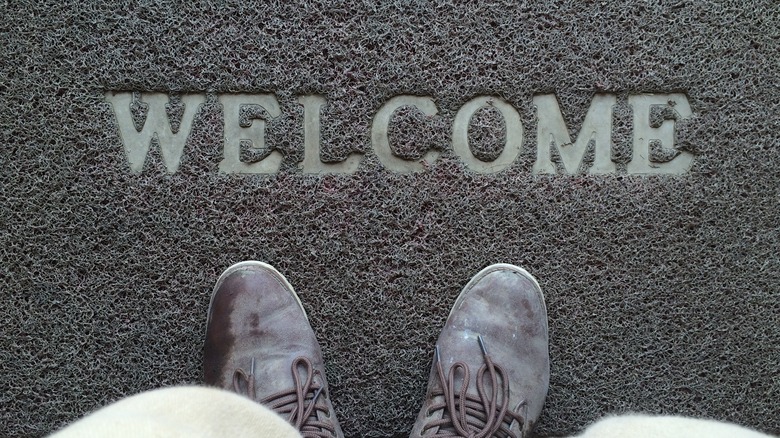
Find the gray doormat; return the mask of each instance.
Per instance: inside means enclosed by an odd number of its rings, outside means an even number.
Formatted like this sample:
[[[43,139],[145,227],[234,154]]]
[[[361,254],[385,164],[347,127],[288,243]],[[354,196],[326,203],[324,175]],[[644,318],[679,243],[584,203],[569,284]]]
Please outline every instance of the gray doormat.
[[[274,264],[297,289],[322,344],[336,411],[348,436],[405,436],[421,404],[436,338],[461,287],[480,269],[496,261],[521,265],[537,277],[545,293],[550,317],[552,372],[549,397],[537,430],[540,435],[572,434],[607,413],[635,411],[717,418],[780,434],[780,66],[780,6],[774,0],[735,2],[494,2],[315,2],[197,1],[189,2],[0,1],[0,346],[0,436],[40,436],[120,397],[158,387],[199,382],[208,301],[214,281],[224,268],[246,258]]]

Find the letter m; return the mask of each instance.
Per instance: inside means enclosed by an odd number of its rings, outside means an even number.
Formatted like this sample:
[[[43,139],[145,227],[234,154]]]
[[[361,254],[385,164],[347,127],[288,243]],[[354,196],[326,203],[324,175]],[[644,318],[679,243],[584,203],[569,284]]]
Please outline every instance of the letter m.
[[[141,172],[152,142],[156,138],[160,147],[163,161],[169,173],[175,173],[179,167],[182,153],[191,129],[194,117],[200,105],[205,100],[205,96],[189,94],[181,95],[181,102],[169,101],[169,97],[163,93],[141,93],[141,99],[134,101],[132,92],[107,92],[104,97],[113,107],[124,148],[132,172]],[[134,122],[132,106],[147,106],[146,117],[138,123]],[[168,114],[169,109],[172,113],[180,114],[181,118],[176,117],[173,126]]]
[[[609,94],[595,94],[576,140],[572,142],[555,95],[551,94],[533,96],[533,101],[537,109],[538,120],[537,135],[537,160],[533,168],[533,174],[556,174],[556,168],[551,158],[551,148],[556,148],[559,154],[566,173],[573,174],[577,172],[584,158],[590,143],[594,143],[594,156],[593,163],[587,171],[592,174],[614,173],[616,169],[615,163],[611,161],[612,108],[616,103],[616,96]]]

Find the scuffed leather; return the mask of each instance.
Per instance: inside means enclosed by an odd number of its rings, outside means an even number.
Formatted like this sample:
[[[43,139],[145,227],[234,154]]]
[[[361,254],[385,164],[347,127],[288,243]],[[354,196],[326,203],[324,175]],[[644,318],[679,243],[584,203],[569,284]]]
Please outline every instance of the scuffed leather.
[[[532,429],[541,412],[549,385],[549,356],[547,315],[542,293],[535,280],[522,270],[510,265],[494,265],[482,271],[470,281],[459,295],[437,342],[444,372],[448,373],[451,366],[457,362],[465,362],[470,370],[469,393],[476,393],[476,371],[485,363],[477,338],[481,335],[494,362],[504,367],[508,374],[510,393],[510,410],[514,408],[524,400],[528,403],[522,432],[527,433]],[[410,437],[421,437],[423,426],[431,420],[441,418],[444,411],[429,414],[428,410],[433,404],[441,401],[441,397],[432,398],[433,391],[441,388],[434,360],[425,400]],[[517,436],[521,436],[520,426],[515,423],[512,430]]]

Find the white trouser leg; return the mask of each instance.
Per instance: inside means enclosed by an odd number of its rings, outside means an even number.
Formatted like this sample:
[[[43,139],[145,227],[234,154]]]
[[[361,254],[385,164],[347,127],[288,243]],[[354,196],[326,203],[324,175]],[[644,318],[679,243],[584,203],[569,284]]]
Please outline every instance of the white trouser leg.
[[[51,438],[130,437],[182,437],[200,438],[233,437],[238,438],[249,437],[300,438],[300,434],[282,418],[268,408],[239,395],[219,389],[193,386],[160,389],[139,394],[119,401],[97,411],[54,434]]]
[[[770,436],[732,424],[708,420],[671,416],[625,415],[605,418],[591,425],[580,435],[574,438],[771,438]]]

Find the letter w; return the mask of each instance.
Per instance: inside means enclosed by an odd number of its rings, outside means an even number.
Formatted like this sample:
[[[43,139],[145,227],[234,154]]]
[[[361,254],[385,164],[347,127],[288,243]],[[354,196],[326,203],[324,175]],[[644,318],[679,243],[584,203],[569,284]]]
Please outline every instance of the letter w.
[[[142,121],[141,129],[136,128],[131,111],[133,92],[106,92],[105,99],[113,105],[120,134],[131,170],[136,173],[141,172],[153,139],[157,138],[161,151],[162,158],[168,172],[175,173],[179,167],[182,153],[191,129],[194,117],[199,107],[205,100],[205,96],[190,94],[180,95],[184,109],[179,128],[174,133],[165,107],[169,102],[168,96],[163,93],[142,93],[142,101],[149,106],[145,121]]]

